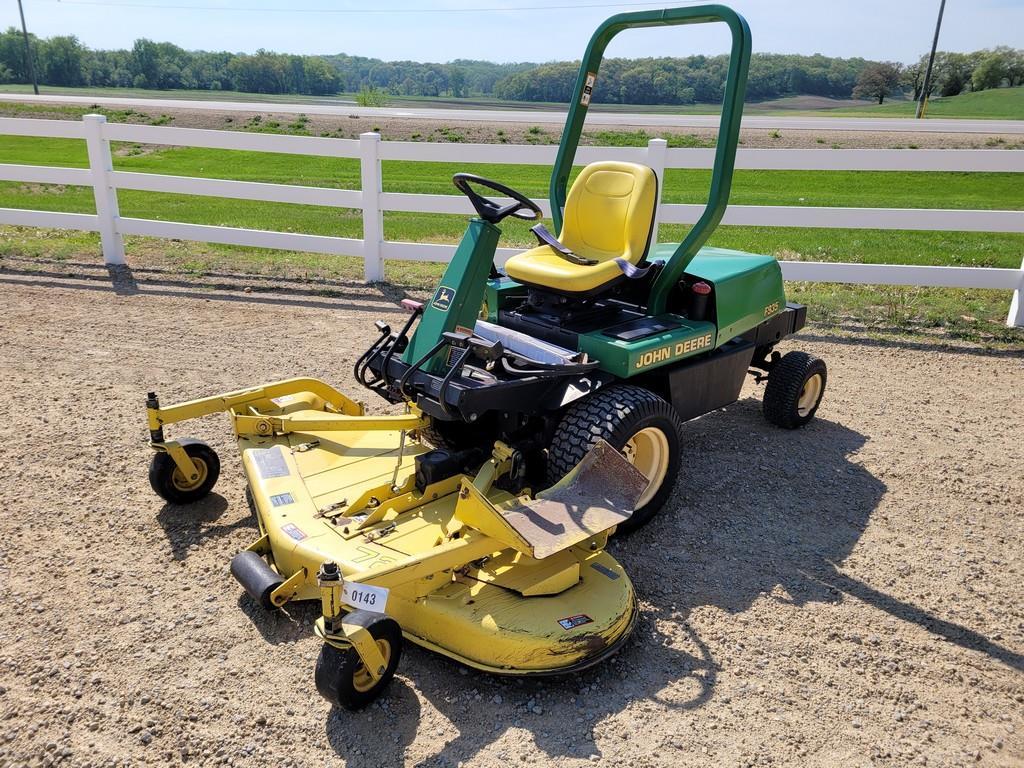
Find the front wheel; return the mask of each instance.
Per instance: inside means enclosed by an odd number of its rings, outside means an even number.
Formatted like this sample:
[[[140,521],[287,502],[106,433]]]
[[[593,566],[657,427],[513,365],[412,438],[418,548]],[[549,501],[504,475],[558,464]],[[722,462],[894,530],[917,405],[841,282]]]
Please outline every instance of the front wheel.
[[[675,485],[681,461],[681,422],[674,408],[655,393],[634,385],[615,385],[597,392],[571,405],[557,428],[548,452],[547,477],[549,485],[556,483],[578,464],[599,439],[603,439],[626,456],[629,461],[647,477],[648,484],[629,519],[618,526],[618,532],[629,533],[647,523],[667,502]]]
[[[324,644],[318,657],[314,674],[316,686],[321,695],[330,702],[347,710],[356,711],[367,706],[381,695],[393,678],[401,656],[403,639],[399,624],[393,618],[358,610],[346,616],[346,621],[360,623],[370,632],[385,662],[385,669],[376,682],[363,663],[354,647],[339,648],[328,643]]]
[[[154,454],[149,471],[149,480],[152,488],[161,498],[172,504],[182,505],[195,502],[209,494],[219,477],[220,463],[217,453],[207,444],[198,440],[181,440],[180,444],[194,464],[194,471],[187,475],[181,471],[168,453],[161,451]]]
[[[813,418],[822,400],[827,380],[827,367],[823,360],[804,352],[794,351],[786,354],[771,367],[763,399],[763,412],[768,422],[786,429],[793,429],[803,426]]]

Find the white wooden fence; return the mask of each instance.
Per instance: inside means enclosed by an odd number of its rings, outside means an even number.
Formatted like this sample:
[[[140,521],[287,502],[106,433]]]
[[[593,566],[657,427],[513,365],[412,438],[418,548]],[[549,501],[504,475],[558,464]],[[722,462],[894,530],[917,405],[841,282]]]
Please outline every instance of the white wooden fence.
[[[106,263],[124,264],[123,235],[139,235],[363,257],[367,281],[384,279],[384,259],[446,262],[456,246],[384,240],[383,211],[468,214],[473,211],[464,196],[383,192],[381,160],[552,165],[556,146],[444,144],[381,141],[378,133],[366,133],[354,140],[108,123],[102,115],[86,115],[81,122],[0,117],[0,134],[84,139],[88,151],[89,169],[0,164],[0,180],[91,186],[94,192],[96,214],[66,213],[0,208],[0,224],[99,231]],[[362,190],[351,190],[113,171],[110,141],[257,151],[359,159]],[[126,189],[362,209],[363,237],[359,239],[182,223],[120,216],[116,190]],[[722,223],[761,226],[1024,233],[1024,211],[756,206],[731,205]],[[739,149],[736,168],[782,170],[1024,172],[1024,152],[1001,150],[867,150]],[[1020,269],[796,262],[781,262],[785,279],[825,282],[1013,290],[1007,325],[1024,327],[1024,260]],[[663,139],[652,139],[645,148],[580,147],[577,158],[581,164],[601,159],[627,160],[649,164],[662,180],[666,168],[711,169],[714,149],[669,149]],[[699,218],[704,206],[691,204],[660,204],[658,222],[692,224]],[[515,249],[498,249],[499,263],[515,253]],[[546,215],[550,215],[548,200],[538,200]]]

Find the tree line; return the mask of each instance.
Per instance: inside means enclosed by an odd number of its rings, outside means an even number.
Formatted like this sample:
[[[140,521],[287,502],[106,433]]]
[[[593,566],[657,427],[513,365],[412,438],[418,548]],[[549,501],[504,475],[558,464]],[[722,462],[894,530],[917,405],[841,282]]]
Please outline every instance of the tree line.
[[[952,96],[968,91],[979,91],[1006,86],[1011,87],[1024,85],[1024,51],[1004,46],[968,53],[937,52],[928,86],[928,96]],[[872,99],[881,104],[886,97],[894,93],[901,93],[915,101],[919,100],[925,87],[928,57],[923,55],[919,61],[907,66],[894,62],[869,62],[860,73],[852,93],[854,98]]]
[[[395,96],[495,97],[509,100],[565,102],[570,98],[579,62],[499,63],[460,59],[446,64],[383,60],[342,54],[320,56],[292,55],[260,50],[253,54],[186,50],[171,43],[140,39],[128,50],[93,50],[72,36],[29,37],[37,79],[43,85],[177,89],[227,90],[257,93],[326,95],[370,89]],[[755,54],[751,61],[746,98],[753,101],[803,94],[841,99],[860,98],[883,99],[898,92],[916,100],[922,91],[926,57],[911,65],[815,55]],[[728,67],[727,55],[604,60],[593,101],[601,103],[680,104],[721,101]],[[1002,47],[970,53],[938,53],[929,94],[954,95],[960,92],[1024,84],[1024,50]],[[0,83],[26,83],[30,80],[21,32],[13,27],[0,34]]]
[[[730,58],[724,54],[715,56],[696,55],[683,58],[665,57],[637,59],[612,58],[603,61],[593,98],[594,102],[648,104],[688,104],[698,102],[717,102],[722,99]],[[815,55],[756,54],[752,57],[746,94],[749,100],[765,100],[793,94],[807,94],[838,98],[849,98],[859,73],[869,62],[863,59],[846,59]],[[564,102],[570,98],[579,62],[554,62],[512,75],[496,84],[494,96],[514,100]]]
[[[227,90],[257,93],[330,95],[375,87],[393,95],[453,96],[490,95],[498,81],[510,74],[536,65],[460,60],[445,64],[422,63],[407,61],[390,62],[342,54],[323,56],[299,56],[260,50],[253,54],[186,50],[171,43],[140,39],[128,50],[94,50],[85,46],[73,36],[59,36],[43,39],[30,34],[30,44],[37,77],[41,84],[58,86],[128,87],[154,89]],[[0,83],[29,83],[30,79],[22,34],[13,26],[0,34]]]

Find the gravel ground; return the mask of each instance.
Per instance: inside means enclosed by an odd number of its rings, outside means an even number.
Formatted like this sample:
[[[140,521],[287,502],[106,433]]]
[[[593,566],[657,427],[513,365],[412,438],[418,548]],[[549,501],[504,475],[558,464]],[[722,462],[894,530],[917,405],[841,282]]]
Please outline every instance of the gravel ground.
[[[355,284],[320,285],[253,279],[217,275],[201,283],[157,270],[138,270],[113,282],[99,265],[65,264],[58,272],[0,271],[5,296],[0,309],[0,495],[0,765],[194,765],[503,766],[532,763],[563,766],[1024,765],[1024,590],[1022,578],[1022,352],[933,345],[927,342],[854,340],[813,328],[788,343],[828,359],[830,387],[817,421],[799,433],[786,433],[765,424],[752,383],[736,405],[686,425],[686,472],[676,499],[649,527],[613,546],[641,595],[642,619],[634,638],[613,661],[571,679],[545,683],[509,681],[482,675],[415,648],[409,649],[387,698],[360,715],[332,713],[312,685],[314,605],[268,614],[255,607],[227,574],[228,559],[255,536],[223,415],[196,423],[191,434],[209,440],[225,458],[222,479],[212,497],[188,509],[164,508],[148,487],[143,399],[150,388],[168,402],[291,375],[317,375],[356,393],[350,365],[373,335],[372,319],[401,317],[389,293]]]

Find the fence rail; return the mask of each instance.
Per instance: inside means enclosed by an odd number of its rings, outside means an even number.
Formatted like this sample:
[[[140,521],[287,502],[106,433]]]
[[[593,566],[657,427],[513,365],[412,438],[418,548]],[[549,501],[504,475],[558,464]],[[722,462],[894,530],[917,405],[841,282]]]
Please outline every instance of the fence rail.
[[[447,262],[456,246],[384,240],[383,213],[389,211],[468,215],[473,210],[463,196],[383,192],[382,160],[464,163],[551,165],[557,150],[555,146],[444,144],[381,141],[378,133],[365,133],[355,140],[109,123],[100,115],[86,115],[82,122],[0,117],[0,134],[85,140],[89,158],[88,169],[0,164],[0,180],[93,187],[96,214],[66,213],[0,208],[0,224],[99,231],[106,263],[124,263],[123,235],[138,235],[362,257],[367,281],[383,280],[385,259]],[[357,159],[360,165],[360,190],[353,190],[119,171],[113,170],[110,141],[117,141]],[[362,213],[363,238],[347,238],[121,217],[116,194],[121,189],[360,209]],[[729,207],[722,224],[754,226],[1024,233],[1024,211],[738,205]],[[1024,172],[1024,153],[1003,150],[739,149],[736,168],[764,170]],[[781,262],[786,280],[1013,290],[1007,325],[1024,327],[1024,261],[1020,269],[801,262]],[[715,150],[669,148],[663,139],[651,139],[645,148],[580,147],[577,158],[581,164],[607,158],[648,164],[662,180],[666,169],[711,169]],[[693,224],[704,210],[702,205],[660,204],[657,224]],[[517,249],[500,248],[496,257],[501,264]],[[550,217],[548,200],[536,201]]]

